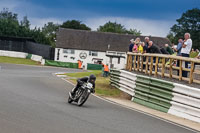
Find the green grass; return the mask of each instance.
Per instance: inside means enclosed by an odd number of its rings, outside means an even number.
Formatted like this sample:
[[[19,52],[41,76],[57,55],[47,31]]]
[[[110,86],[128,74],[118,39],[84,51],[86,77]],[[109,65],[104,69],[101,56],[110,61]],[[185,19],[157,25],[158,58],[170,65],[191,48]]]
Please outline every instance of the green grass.
[[[0,63],[7,63],[18,64],[33,65],[39,65],[39,63],[35,61],[30,60],[30,59],[16,58],[10,57],[0,56]]]
[[[97,70],[94,70],[90,72],[86,72],[70,73],[66,73],[67,76],[72,78],[69,80],[72,81],[75,85],[76,83],[76,79],[79,78],[86,76],[90,76],[88,75],[93,74],[97,77],[96,83],[96,86],[95,91],[96,89],[96,94],[101,96],[105,96],[120,97],[121,93],[121,91],[120,90],[110,86],[110,82],[108,81],[110,81],[109,77],[105,78],[106,77],[101,77],[101,71]]]

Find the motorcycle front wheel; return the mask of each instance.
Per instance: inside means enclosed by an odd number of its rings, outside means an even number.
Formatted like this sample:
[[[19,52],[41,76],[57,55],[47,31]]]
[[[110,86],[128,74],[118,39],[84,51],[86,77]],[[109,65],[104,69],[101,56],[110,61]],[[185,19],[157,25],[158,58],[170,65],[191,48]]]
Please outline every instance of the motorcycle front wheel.
[[[85,91],[84,94],[81,95],[79,99],[77,104],[79,105],[77,106],[82,106],[87,100],[90,94],[89,92]]]
[[[72,103],[73,101],[70,97],[69,95],[68,99],[68,103]]]

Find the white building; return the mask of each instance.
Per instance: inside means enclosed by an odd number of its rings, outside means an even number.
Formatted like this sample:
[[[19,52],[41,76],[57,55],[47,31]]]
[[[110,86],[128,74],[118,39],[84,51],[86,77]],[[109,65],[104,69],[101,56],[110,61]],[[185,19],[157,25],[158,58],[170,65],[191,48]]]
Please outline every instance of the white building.
[[[134,40],[137,36],[130,35],[126,35],[111,33],[95,32],[79,30],[60,28],[57,33],[57,37],[55,53],[55,61],[69,62],[76,63],[80,59],[83,63],[83,67],[86,68],[88,63],[93,64],[102,64],[100,63],[108,64],[110,68],[124,69],[126,64],[126,59],[127,57],[126,52],[128,51],[129,45],[129,40],[133,38]],[[165,44],[168,40],[165,38],[152,37],[149,39],[152,39],[156,44],[156,40],[160,40],[165,42],[162,44]],[[144,39],[144,36],[140,36],[141,40]]]

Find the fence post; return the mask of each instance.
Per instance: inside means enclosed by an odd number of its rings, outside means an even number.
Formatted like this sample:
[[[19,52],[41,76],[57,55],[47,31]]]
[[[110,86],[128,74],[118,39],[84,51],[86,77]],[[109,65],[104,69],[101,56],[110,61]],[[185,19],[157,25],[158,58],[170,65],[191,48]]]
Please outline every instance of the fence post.
[[[155,70],[155,76],[157,76],[158,70],[158,65],[159,57],[156,57]]]
[[[193,77],[194,67],[194,62],[191,62],[190,77],[188,78],[190,78],[189,83],[190,85],[193,81]]]
[[[163,56],[162,61],[162,73],[161,77],[164,77],[165,67],[165,58]]]
[[[145,74],[148,74],[148,64],[149,56],[146,56],[146,67]]]
[[[138,59],[137,62],[137,71],[139,71],[140,65],[140,56],[138,54],[137,59]]]
[[[136,55],[134,55],[134,72],[136,68]]]
[[[132,55],[129,55],[128,53],[127,58],[127,64],[126,69],[130,71],[132,70],[132,63],[133,59],[132,61]]]
[[[150,67],[150,71],[149,75],[152,75],[153,65],[153,56],[151,56],[151,62]]]
[[[141,59],[141,72],[143,72],[143,68],[144,64],[143,65],[144,61],[143,63],[144,59],[144,56],[142,54]]]
[[[172,78],[172,61],[173,61],[170,57],[170,64],[169,73],[169,77]]]
[[[180,66],[179,71],[179,80],[182,80],[182,60],[179,60],[179,66],[180,64],[179,68]]]

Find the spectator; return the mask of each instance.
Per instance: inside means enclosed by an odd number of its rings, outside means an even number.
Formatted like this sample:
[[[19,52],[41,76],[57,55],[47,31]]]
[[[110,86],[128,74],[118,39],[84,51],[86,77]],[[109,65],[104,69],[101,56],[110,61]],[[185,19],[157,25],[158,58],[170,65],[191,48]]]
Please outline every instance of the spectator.
[[[175,44],[173,42],[171,47],[174,54],[175,51],[174,48],[175,48]]]
[[[181,56],[181,52],[183,41],[183,39],[179,39],[178,42],[177,48],[173,49],[177,52],[177,56]],[[177,67],[181,66],[179,65],[180,63],[178,59],[177,62]],[[179,77],[179,70],[177,70],[177,74]]]
[[[195,52],[193,48],[192,47],[191,53],[194,53]]]
[[[107,77],[108,77],[109,73],[109,68],[107,63],[105,66],[104,64],[104,75],[102,76]]]
[[[139,37],[137,37],[135,41],[135,44],[139,45],[141,42]]]
[[[148,48],[148,52],[151,53],[156,53],[161,54],[161,52],[158,46],[154,44],[153,45],[153,41],[149,41],[148,44],[149,44]]]
[[[181,51],[181,55],[184,57],[189,57],[190,52],[192,47],[192,40],[190,38],[190,34],[189,33],[185,33],[184,37],[185,39],[183,43]],[[182,74],[183,77],[187,77],[187,71],[183,71]],[[188,62],[183,63],[185,64],[185,68],[188,68]]]
[[[174,53],[171,47],[167,44],[165,44],[166,51],[171,55],[174,54]]]
[[[161,48],[160,50],[162,54],[168,54],[169,55],[168,51],[164,48]]]
[[[138,44],[135,43],[133,47],[133,48],[132,52],[137,53],[138,51]]]
[[[143,42],[141,42],[139,46],[139,53],[143,53],[142,54],[144,53],[144,49],[145,43]]]
[[[149,41],[149,37],[145,37],[145,41],[144,52],[147,53],[148,53],[148,48],[150,39]]]
[[[130,40],[131,44],[129,46],[129,52],[133,52],[132,51],[134,44],[134,39],[132,39]]]
[[[177,51],[177,56],[181,56],[181,52],[183,41],[183,39],[179,39],[178,42],[177,48],[175,48],[176,53]]]

